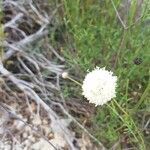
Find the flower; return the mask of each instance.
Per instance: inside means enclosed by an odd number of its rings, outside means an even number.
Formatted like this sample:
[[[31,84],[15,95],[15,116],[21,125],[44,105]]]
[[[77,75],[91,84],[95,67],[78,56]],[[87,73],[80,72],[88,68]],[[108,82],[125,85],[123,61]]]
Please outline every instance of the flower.
[[[106,103],[116,96],[116,90],[117,80],[117,76],[113,76],[113,73],[110,71],[105,70],[105,68],[102,68],[96,67],[93,71],[89,72],[85,77],[84,82],[83,80],[82,91],[83,89],[82,95],[89,100],[89,103],[93,103],[96,105],[94,106],[101,105],[102,105]]]
[[[67,77],[68,79],[68,72],[63,72],[62,74],[62,78],[66,79]]]

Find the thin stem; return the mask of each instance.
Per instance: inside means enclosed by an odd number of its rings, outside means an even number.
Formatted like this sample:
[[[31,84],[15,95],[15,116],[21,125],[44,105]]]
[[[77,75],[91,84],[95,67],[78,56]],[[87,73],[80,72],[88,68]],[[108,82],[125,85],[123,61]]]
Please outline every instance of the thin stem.
[[[127,28],[126,25],[120,16],[118,11],[115,5],[113,0],[111,0],[112,5],[115,11],[117,16],[123,27],[125,30]]]
[[[145,149],[145,146],[144,141],[141,134],[138,129],[132,118],[130,116],[119,104],[115,99],[114,101],[115,103],[118,108],[128,117],[129,117],[130,120],[133,125],[134,125],[135,129],[137,132],[141,140],[142,144],[142,146],[143,150]],[[133,132],[131,133],[134,135],[135,139],[137,139],[135,135],[136,134],[133,134]]]
[[[111,107],[108,103],[107,105],[112,111],[113,109],[113,111],[121,120],[129,129],[131,133],[134,137],[137,142],[138,140],[138,139],[133,131],[129,128],[128,124],[124,119],[115,109],[116,108]],[[114,107],[113,103],[112,104]]]
[[[82,87],[82,84],[74,79],[68,76],[67,78],[72,81],[76,83],[77,84]]]
[[[135,106],[133,110],[137,110],[142,103],[145,99],[145,98],[149,92],[150,88],[150,83],[149,83],[143,94],[140,99]]]
[[[113,100],[119,109],[127,116],[129,116],[127,112],[120,106],[118,102],[114,99],[115,100]]]

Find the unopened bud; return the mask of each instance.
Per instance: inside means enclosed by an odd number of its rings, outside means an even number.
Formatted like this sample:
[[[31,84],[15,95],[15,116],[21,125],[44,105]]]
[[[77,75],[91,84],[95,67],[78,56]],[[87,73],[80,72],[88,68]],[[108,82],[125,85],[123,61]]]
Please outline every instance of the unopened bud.
[[[65,78],[63,79],[68,78],[68,72],[63,72],[62,74],[62,78]]]

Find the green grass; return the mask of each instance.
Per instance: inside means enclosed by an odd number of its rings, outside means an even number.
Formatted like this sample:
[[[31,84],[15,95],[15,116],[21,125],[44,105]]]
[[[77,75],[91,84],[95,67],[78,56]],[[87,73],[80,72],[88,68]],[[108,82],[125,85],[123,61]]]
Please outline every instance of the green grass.
[[[3,12],[2,7],[0,2],[0,60],[2,58],[3,54],[3,45],[4,35],[4,31],[2,22]]]
[[[108,106],[105,106],[96,108],[96,112],[95,116],[91,121],[95,124],[96,128],[91,130],[94,135],[108,147],[110,147],[120,139],[124,140],[117,149],[122,149],[124,144],[143,150],[150,147],[148,143],[149,138],[142,129],[142,120],[144,115],[150,116],[150,101],[149,97],[150,89],[149,74],[150,58],[150,54],[149,50],[150,46],[150,6],[150,1],[145,0],[143,6],[142,4],[141,16],[140,20],[136,22],[137,12],[137,1],[133,0],[126,18],[126,23],[127,29],[124,29],[118,18],[117,18],[115,10],[110,0],[101,1],[97,0],[88,0],[84,1],[78,0],[62,0],[63,5],[61,17],[60,18],[63,27],[58,30],[63,32],[61,36],[65,38],[62,47],[62,53],[66,59],[66,62],[71,74],[76,78],[82,81],[87,70],[91,70],[96,66],[103,67],[105,66],[108,70],[112,70],[118,77],[118,84],[116,101],[117,101],[123,110],[122,112],[113,100]],[[65,96],[70,97],[79,94],[79,98],[81,95],[81,90],[75,86],[74,86],[76,93],[70,93],[69,89],[65,87]],[[114,0],[114,3],[118,11],[121,1],[118,0]],[[125,15],[120,12],[120,16]],[[126,143],[128,139],[129,143]]]

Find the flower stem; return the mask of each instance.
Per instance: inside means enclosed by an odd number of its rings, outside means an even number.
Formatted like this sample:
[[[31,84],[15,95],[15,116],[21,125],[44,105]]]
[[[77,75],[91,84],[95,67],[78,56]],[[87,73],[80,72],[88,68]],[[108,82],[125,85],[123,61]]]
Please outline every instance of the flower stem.
[[[141,134],[138,129],[138,128],[135,123],[131,117],[119,104],[115,99],[114,102],[119,109],[127,116],[133,125],[135,129],[135,132],[136,130],[138,134],[140,139],[141,139],[142,144],[141,145],[142,150],[145,150],[145,146],[144,141]],[[131,132],[137,141],[137,138],[135,134],[134,134],[132,130]],[[121,116],[121,120],[123,121],[124,120]],[[111,107],[111,106],[110,105],[110,107]],[[118,115],[119,115],[119,114],[118,113]],[[127,124],[127,123],[126,122],[126,124]]]
[[[68,76],[67,78],[77,84],[82,87],[82,84],[74,79]]]

